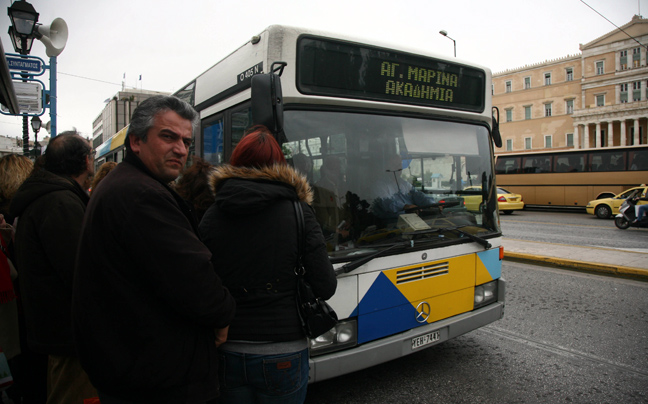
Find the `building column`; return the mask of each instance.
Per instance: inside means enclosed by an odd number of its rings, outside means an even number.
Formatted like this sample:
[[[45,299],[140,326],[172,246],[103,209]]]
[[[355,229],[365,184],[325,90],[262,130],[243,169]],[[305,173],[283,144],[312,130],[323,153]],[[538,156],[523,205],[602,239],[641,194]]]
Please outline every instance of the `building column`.
[[[589,145],[589,124],[586,123],[584,126],[584,138],[583,147],[587,149],[587,148],[591,147]]]
[[[614,146],[613,137],[613,121],[608,121],[607,126],[608,139],[608,143],[607,145],[608,147],[612,147]]]
[[[626,123],[625,119],[621,119],[620,126],[620,146],[626,146],[626,140],[627,136],[626,131]]]
[[[602,146],[601,143],[601,123],[599,122],[596,123],[595,136],[595,148],[599,148]]]
[[[639,119],[635,119],[634,122],[634,145],[638,145],[640,144],[639,141],[640,140],[639,135]]]
[[[575,150],[580,148],[579,137],[579,126],[578,124],[574,124],[574,127],[573,140]]]

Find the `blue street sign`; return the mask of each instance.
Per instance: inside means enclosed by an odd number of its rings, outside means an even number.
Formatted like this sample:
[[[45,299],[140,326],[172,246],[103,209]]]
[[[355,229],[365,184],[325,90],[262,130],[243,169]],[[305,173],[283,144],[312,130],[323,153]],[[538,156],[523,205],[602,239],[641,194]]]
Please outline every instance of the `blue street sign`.
[[[40,60],[34,59],[6,57],[7,62],[9,70],[23,71],[36,72],[40,73],[42,70],[42,64]]]

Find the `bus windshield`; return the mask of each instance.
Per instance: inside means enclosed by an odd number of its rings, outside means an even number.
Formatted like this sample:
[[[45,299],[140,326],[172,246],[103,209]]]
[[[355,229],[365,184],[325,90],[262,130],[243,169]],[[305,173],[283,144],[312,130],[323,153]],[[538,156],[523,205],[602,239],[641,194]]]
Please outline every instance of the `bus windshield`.
[[[499,232],[496,203],[485,203],[494,189],[489,132],[483,125],[404,117],[345,112],[286,110],[284,128],[286,137],[283,148],[289,161],[308,178],[314,192],[313,208],[324,233],[331,258],[370,253],[390,245],[405,242],[424,243],[426,247],[464,241],[470,236],[482,237]]]

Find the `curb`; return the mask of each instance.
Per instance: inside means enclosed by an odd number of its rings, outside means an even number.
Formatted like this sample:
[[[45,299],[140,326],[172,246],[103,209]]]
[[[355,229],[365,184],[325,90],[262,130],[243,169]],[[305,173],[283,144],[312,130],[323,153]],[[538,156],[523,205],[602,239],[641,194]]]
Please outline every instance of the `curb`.
[[[545,265],[552,265],[570,269],[588,272],[599,273],[648,281],[648,270],[639,268],[604,264],[573,260],[529,254],[511,252],[504,250],[504,259],[513,261],[528,262]]]

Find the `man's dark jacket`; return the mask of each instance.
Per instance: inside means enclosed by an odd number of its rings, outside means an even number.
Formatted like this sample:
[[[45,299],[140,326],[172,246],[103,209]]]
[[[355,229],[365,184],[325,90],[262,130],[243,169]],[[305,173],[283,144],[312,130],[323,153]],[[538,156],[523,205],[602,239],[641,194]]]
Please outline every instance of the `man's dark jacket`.
[[[88,200],[88,195],[77,182],[70,178],[57,175],[41,168],[26,179],[13,198],[10,207],[11,215],[18,218],[15,240],[15,264],[18,271],[26,324],[26,337],[29,347],[36,352],[44,354],[75,356],[71,324],[71,307],[74,267],[77,246],[84,214]]]
[[[217,374],[218,363],[214,329],[226,327],[234,316],[235,303],[217,276],[210,260],[211,254],[198,238],[195,221],[188,205],[170,188],[153,177],[138,157],[130,154],[94,189],[84,220],[76,270],[73,304],[73,327],[80,359],[94,386],[101,392],[116,397],[140,402],[167,403],[200,402],[216,397],[218,387]]]

